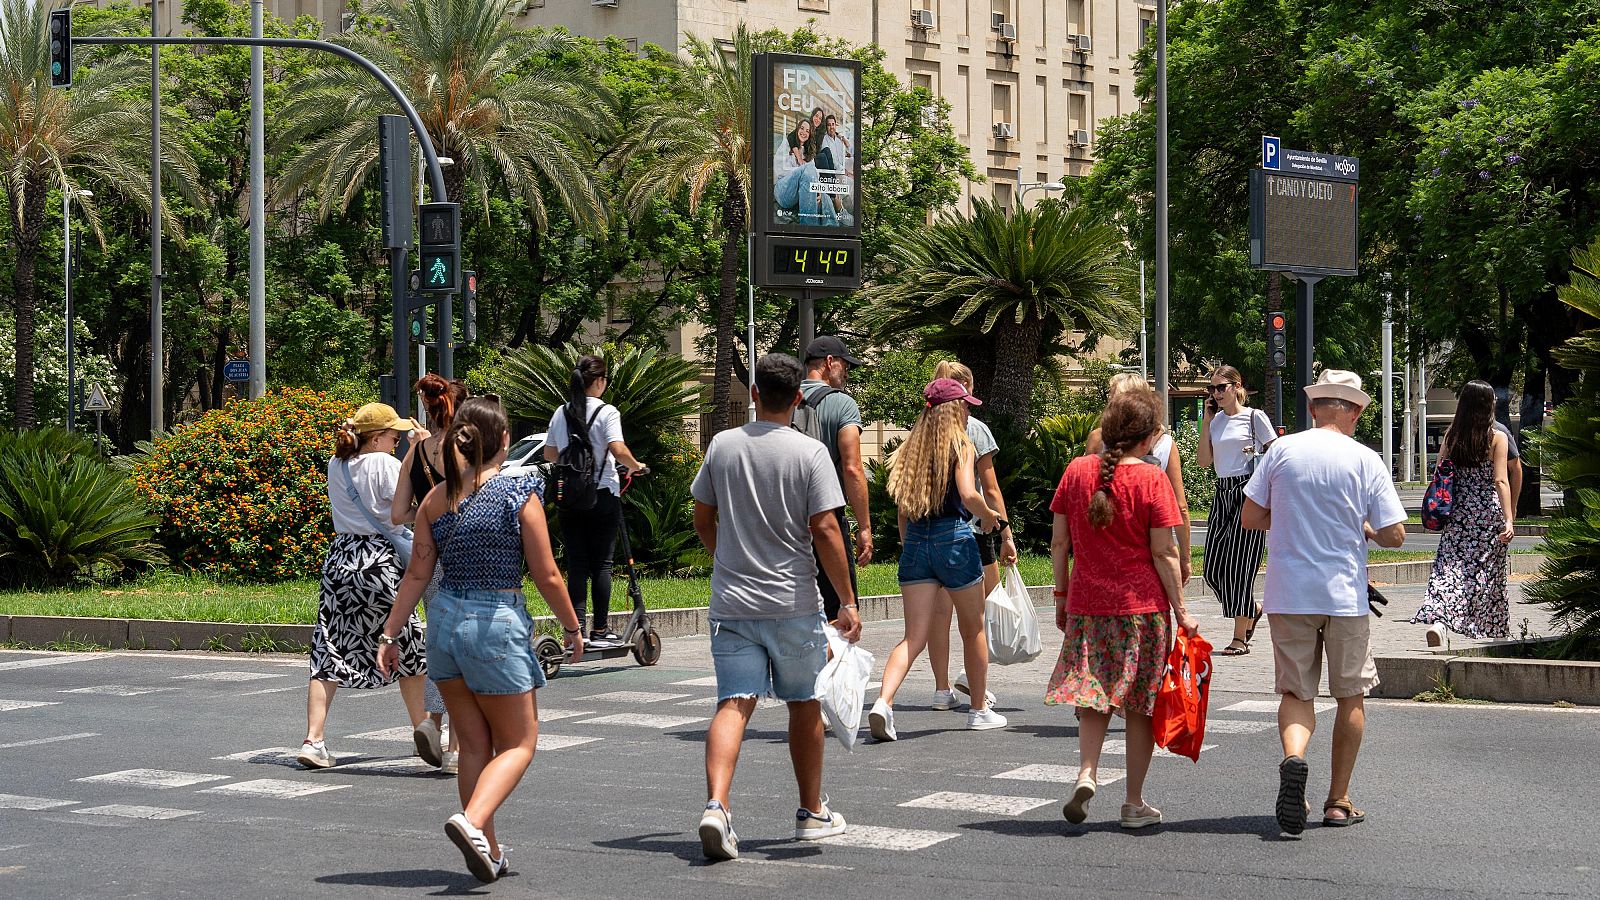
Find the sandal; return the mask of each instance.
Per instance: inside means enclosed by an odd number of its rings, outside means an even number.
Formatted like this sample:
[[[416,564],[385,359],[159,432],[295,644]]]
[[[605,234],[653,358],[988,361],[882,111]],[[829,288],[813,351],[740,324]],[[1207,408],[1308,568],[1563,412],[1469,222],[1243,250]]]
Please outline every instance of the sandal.
[[[1252,618],[1252,624],[1247,630],[1244,639],[1246,646],[1252,640],[1258,624],[1264,613],[1264,606],[1257,603],[1256,612]]]
[[[1307,761],[1301,756],[1289,756],[1280,763],[1280,787],[1275,810],[1277,823],[1282,834],[1298,837],[1304,830],[1309,807],[1305,797],[1305,790],[1309,769]]]
[[[1249,641],[1244,639],[1234,638],[1226,647],[1221,650],[1217,651],[1220,655],[1229,656],[1239,656],[1248,655],[1250,651]]]
[[[1365,813],[1355,808],[1348,798],[1327,801],[1324,806],[1324,814],[1323,825],[1327,827],[1343,827],[1361,823],[1365,820]],[[1326,814],[1333,809],[1341,810],[1345,815],[1341,817],[1330,817]]]

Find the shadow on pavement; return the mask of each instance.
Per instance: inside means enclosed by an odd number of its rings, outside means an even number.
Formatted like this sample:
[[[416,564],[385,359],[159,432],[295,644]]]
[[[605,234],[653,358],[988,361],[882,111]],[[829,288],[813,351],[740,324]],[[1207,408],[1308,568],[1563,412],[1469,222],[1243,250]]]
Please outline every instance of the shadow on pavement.
[[[474,896],[484,894],[487,886],[468,873],[436,869],[412,869],[366,872],[355,872],[323,876],[314,879],[319,883],[333,885],[345,885],[384,888],[440,888],[433,894],[439,896]],[[507,877],[514,877],[517,873],[513,870]]]
[[[1276,842],[1280,839],[1276,819],[1272,815],[1223,817],[1168,820],[1159,825],[1138,829],[1122,829],[1116,818],[1085,822],[1078,826],[1059,819],[1018,820],[1012,819],[966,823],[959,827],[1010,837],[1076,837],[1096,833],[1120,833],[1136,838],[1165,833],[1229,835],[1255,835],[1266,841]],[[1114,807],[1110,812],[1115,815]]]
[[[594,842],[594,846],[614,850],[627,850],[670,855],[694,866],[711,865],[715,863],[704,858],[698,840],[678,832],[661,832]],[[745,839],[738,842],[741,857],[757,854],[764,859],[774,861],[789,861],[813,858],[822,855],[821,846],[780,839],[754,840]]]

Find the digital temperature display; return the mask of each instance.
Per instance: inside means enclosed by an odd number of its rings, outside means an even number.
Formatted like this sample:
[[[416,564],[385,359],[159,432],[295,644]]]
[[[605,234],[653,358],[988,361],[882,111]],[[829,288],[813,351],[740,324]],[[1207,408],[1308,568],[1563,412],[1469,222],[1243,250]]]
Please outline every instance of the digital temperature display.
[[[773,274],[780,275],[854,278],[857,268],[857,254],[856,248],[797,245],[775,240],[771,246],[772,252]]]

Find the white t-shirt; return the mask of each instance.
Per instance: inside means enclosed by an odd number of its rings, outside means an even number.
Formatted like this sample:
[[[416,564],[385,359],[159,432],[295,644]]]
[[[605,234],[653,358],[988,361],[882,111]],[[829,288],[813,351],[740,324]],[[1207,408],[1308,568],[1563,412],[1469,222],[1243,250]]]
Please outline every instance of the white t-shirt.
[[[589,430],[590,445],[595,457],[598,470],[596,481],[598,487],[617,496],[621,494],[620,482],[609,447],[610,443],[624,441],[620,413],[617,408],[595,397],[588,397],[584,417],[586,423],[593,417]],[[555,414],[547,430],[546,443],[560,452],[566,448],[568,441],[568,432],[564,405]],[[596,415],[596,409],[603,407]]]
[[[1246,497],[1272,512],[1272,526],[1268,533],[1264,607],[1266,612],[1342,616],[1367,616],[1367,548],[1362,525],[1366,522],[1378,530],[1406,520],[1406,513],[1380,455],[1349,437],[1326,427],[1280,437],[1265,454],[1245,489]]]
[[[834,167],[833,171],[842,173],[850,170],[847,161],[849,155],[843,139],[829,135],[825,135],[822,142],[822,147],[830,150]]]
[[[1174,441],[1170,434],[1163,434],[1153,446],[1149,455],[1143,458],[1148,462],[1158,466],[1163,472],[1167,471],[1174,445]]]
[[[370,452],[357,455],[348,461],[350,475],[363,504],[390,533],[404,532],[404,526],[391,526],[391,508],[401,469],[401,461],[390,453]],[[327,468],[330,503],[335,531],[342,534],[373,535],[378,534],[350,496],[340,459],[332,457]]]
[[[1240,411],[1232,416],[1219,412],[1211,421],[1211,445],[1216,476],[1220,478],[1243,476],[1246,472],[1251,451],[1260,452],[1263,446],[1277,439],[1277,435],[1265,413],[1248,407],[1241,407]]]

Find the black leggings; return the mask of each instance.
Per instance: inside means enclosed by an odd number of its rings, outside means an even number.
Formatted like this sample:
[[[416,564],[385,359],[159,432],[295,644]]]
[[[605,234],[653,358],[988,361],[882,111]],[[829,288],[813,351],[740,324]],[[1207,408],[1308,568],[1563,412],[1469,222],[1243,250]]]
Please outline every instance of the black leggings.
[[[621,522],[620,499],[608,490],[598,489],[595,505],[587,510],[577,511],[565,510],[561,512],[562,529],[569,594],[581,626],[588,606],[589,592],[592,583],[594,616],[591,631],[605,631],[610,610],[613,554]]]

